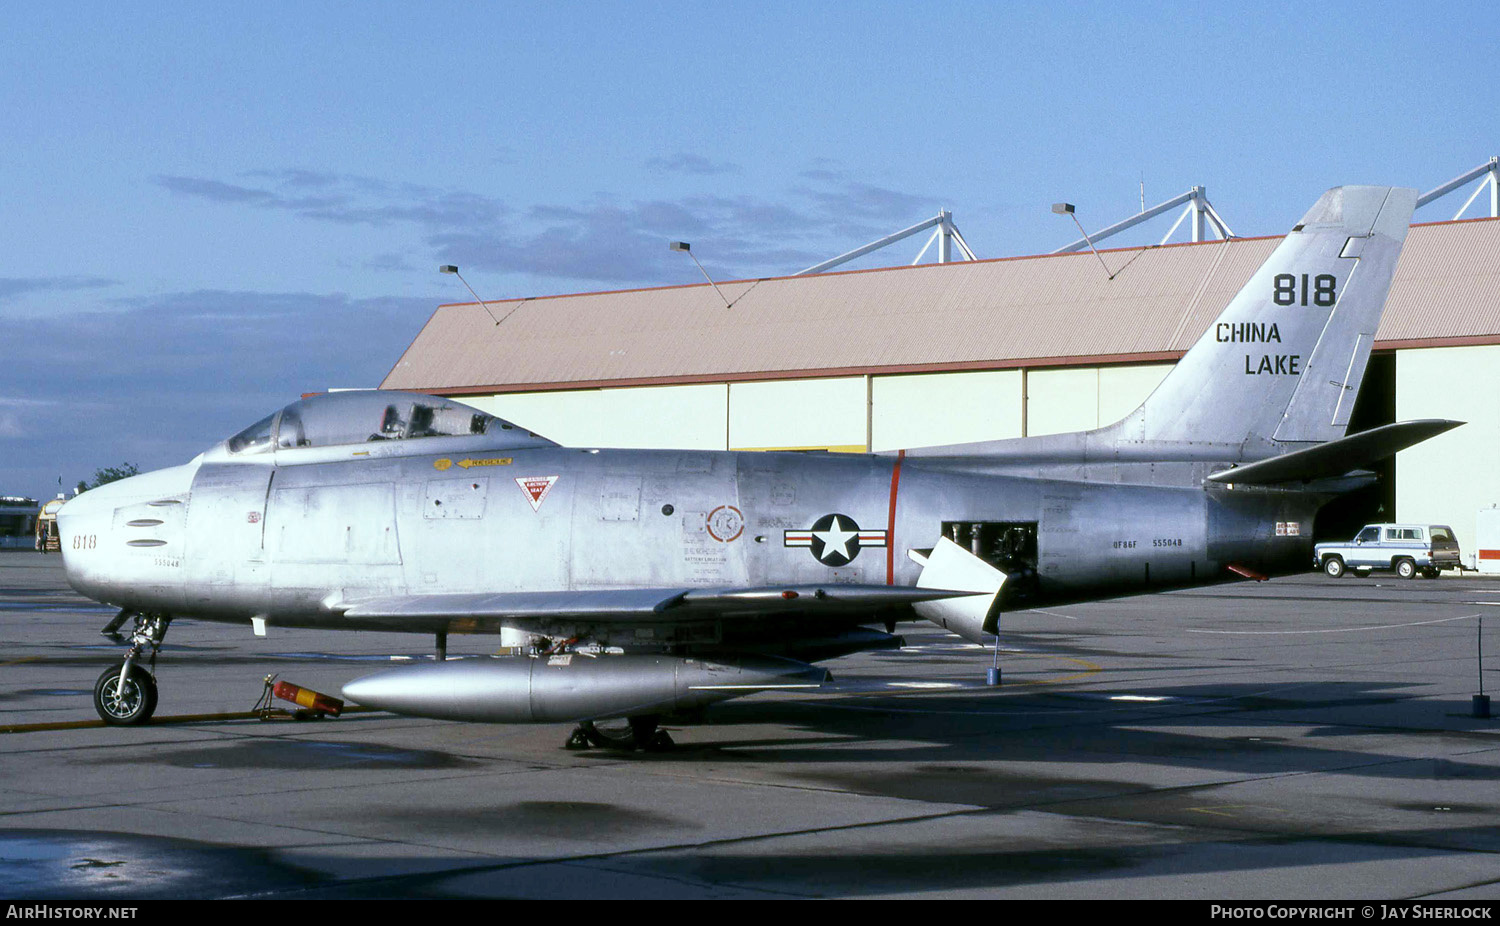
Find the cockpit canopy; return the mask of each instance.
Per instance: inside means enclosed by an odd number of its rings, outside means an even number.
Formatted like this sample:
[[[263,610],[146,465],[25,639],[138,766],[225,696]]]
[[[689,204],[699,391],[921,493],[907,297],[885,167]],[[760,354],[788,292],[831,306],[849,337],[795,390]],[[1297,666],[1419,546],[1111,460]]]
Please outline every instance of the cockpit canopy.
[[[486,436],[512,438],[505,443],[547,445],[552,443],[508,422],[452,400],[429,395],[375,390],[363,390],[316,395],[293,403],[241,431],[226,441],[230,454],[249,455],[276,449],[293,449],[439,437]]]

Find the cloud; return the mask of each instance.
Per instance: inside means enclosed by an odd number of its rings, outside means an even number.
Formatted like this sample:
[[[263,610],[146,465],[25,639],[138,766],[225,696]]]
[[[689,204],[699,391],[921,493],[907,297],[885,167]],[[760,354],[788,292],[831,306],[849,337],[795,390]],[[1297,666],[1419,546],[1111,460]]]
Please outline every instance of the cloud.
[[[426,242],[464,264],[500,272],[521,273],[549,279],[624,286],[691,281],[698,274],[689,261],[667,249],[669,240],[696,240],[695,252],[713,277],[724,278],[786,273],[821,259],[822,250],[798,243],[820,224],[815,216],[786,205],[751,198],[696,195],[674,201],[656,199],[621,204],[603,196],[583,205],[540,205],[529,210],[524,233],[458,229],[431,234]]]
[[[407,255],[396,253],[380,253],[358,262],[357,266],[367,270],[382,272],[391,272],[408,273],[417,271],[416,266],[408,259]]]
[[[182,462],[303,393],[333,387],[378,385],[438,301],[438,296],[358,299],[341,294],[279,293],[203,290],[120,301],[117,309],[34,320],[13,329],[8,345],[14,357],[46,357],[46,361],[9,364],[0,369],[0,453],[6,492],[51,492],[59,475],[68,486],[99,468],[129,460],[148,470]]]
[[[739,165],[729,162],[717,162],[696,154],[686,153],[679,153],[669,157],[654,157],[645,162],[648,168],[656,171],[701,176],[708,176],[737,173],[741,170]]]
[[[914,215],[918,219],[931,217],[923,212],[936,213],[937,209],[927,197],[918,196],[864,183],[828,177],[819,178],[830,186],[824,189],[802,188],[801,192],[819,204],[828,215],[883,220],[901,220]],[[823,174],[827,172],[808,172]]]
[[[336,173],[296,169],[284,169],[280,170],[257,170],[248,172],[247,176],[262,177],[278,181],[284,186],[293,187],[310,187],[325,188],[337,185],[345,179]]]
[[[20,417],[14,412],[4,409],[0,409],[0,438],[18,438],[23,436],[25,432],[21,424]]]
[[[118,281],[109,278],[68,276],[68,277],[0,278],[0,301],[4,301],[31,292],[68,291],[103,288],[118,285]]]
[[[172,192],[222,203],[247,203],[255,205],[275,205],[280,198],[269,191],[238,186],[210,179],[176,176],[159,176],[154,179],[157,184]]]
[[[738,195],[691,194],[677,199],[645,199],[624,202],[601,194],[584,203],[540,203],[525,209],[525,223],[516,228],[456,226],[429,233],[426,242],[464,265],[578,284],[628,286],[690,281],[696,274],[665,247],[671,239],[696,241],[695,253],[715,279],[781,275],[793,272],[937,213],[939,199],[855,181],[830,168],[804,172],[800,183],[778,198]]]
[[[344,224],[382,226],[398,223],[411,223],[430,229],[492,224],[508,213],[508,208],[497,199],[475,193],[442,190],[414,184],[390,183],[367,177],[293,169],[249,171],[246,176],[270,181],[269,186],[247,186],[206,178],[164,175],[153,178],[155,183],[172,193],[227,205],[242,205],[294,214],[305,218]]]
[[[459,193],[442,193],[428,196],[413,202],[367,205],[346,201],[339,201],[323,204],[288,207],[307,218],[320,219],[343,224],[361,224],[377,226],[406,222],[430,228],[446,228],[465,225],[491,225],[507,213],[509,209],[496,200],[475,194]]]
[[[598,285],[635,286],[688,281],[696,274],[685,272],[682,259],[665,248],[668,240],[695,240],[701,247],[695,252],[716,278],[780,275],[793,272],[936,213],[939,203],[935,198],[865,183],[847,176],[834,162],[819,162],[779,197],[697,192],[676,198],[646,197],[633,200],[602,194],[580,201],[513,205],[491,195],[304,169],[256,170],[243,175],[256,185],[182,176],[160,176],[155,182],[175,194],[228,205],[283,211],[314,221],[379,226],[402,224],[419,228],[423,242],[445,260],[494,271],[521,274],[561,284],[561,288]],[[647,161],[655,170],[700,176],[724,175],[738,171],[738,166],[686,152]],[[370,269],[397,270],[409,267],[402,258],[387,253],[365,263]]]
[[[0,395],[0,438],[17,438],[30,435],[39,436],[49,417],[54,415],[63,409],[63,403],[55,400]]]
[[[427,296],[358,298],[339,293],[275,292],[206,289],[149,296],[93,298],[95,309],[33,317],[7,331],[7,357],[23,359],[0,367],[0,490],[34,493],[86,478],[97,468],[132,461],[147,469],[179,463],[309,390],[378,384],[447,290]],[[715,280],[788,274],[932,215],[943,202],[934,196],[870,184],[846,175],[835,162],[817,163],[777,195],[742,194],[721,179],[735,166],[680,155],[661,159],[658,169],[709,178],[703,189],[682,195],[588,196],[553,202],[508,202],[494,195],[300,168],[259,170],[228,178],[159,175],[153,180],[163,191],[232,209],[273,210],[321,223],[410,226],[430,252],[430,265],[449,262],[527,276],[556,291],[698,282],[697,268],[666,243],[686,239]],[[36,292],[90,291],[121,285],[117,280],[81,275],[0,278],[0,303]],[[348,263],[376,273],[411,273],[423,256],[421,246],[410,252],[350,255]]]

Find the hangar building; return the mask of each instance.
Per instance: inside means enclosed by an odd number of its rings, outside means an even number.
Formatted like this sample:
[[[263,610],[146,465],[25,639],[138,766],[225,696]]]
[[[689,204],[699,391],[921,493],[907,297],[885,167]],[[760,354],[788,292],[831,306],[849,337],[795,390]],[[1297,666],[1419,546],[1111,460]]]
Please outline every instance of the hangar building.
[[[1137,407],[1282,240],[1274,236],[1103,251],[1115,273],[1111,280],[1089,252],[723,282],[680,286],[439,306],[380,387],[453,396],[567,445],[751,450],[803,448],[863,452],[1089,429],[1113,422]],[[1451,524],[1472,562],[1477,511],[1500,500],[1500,218],[1414,224],[1401,257],[1350,430],[1416,418],[1453,418],[1468,424],[1399,454],[1380,485],[1330,507],[1317,525],[1318,537],[1348,537],[1364,521],[1405,520]]]

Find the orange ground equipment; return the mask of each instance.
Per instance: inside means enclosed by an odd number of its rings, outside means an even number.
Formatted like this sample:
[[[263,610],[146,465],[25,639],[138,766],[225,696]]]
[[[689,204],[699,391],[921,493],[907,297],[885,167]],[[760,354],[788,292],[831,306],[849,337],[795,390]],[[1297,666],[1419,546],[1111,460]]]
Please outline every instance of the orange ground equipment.
[[[296,704],[300,707],[338,717],[345,706],[343,701],[285,681],[276,681],[272,689],[272,694],[277,698]]]

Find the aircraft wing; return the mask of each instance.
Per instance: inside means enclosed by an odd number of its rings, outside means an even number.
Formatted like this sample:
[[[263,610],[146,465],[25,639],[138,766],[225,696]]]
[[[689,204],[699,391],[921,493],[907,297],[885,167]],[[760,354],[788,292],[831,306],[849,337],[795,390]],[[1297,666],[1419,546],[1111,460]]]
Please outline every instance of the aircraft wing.
[[[845,585],[841,584],[714,588],[644,588],[576,590],[544,592],[474,593],[390,596],[346,602],[335,607],[351,622],[404,631],[429,632],[453,628],[480,632],[497,630],[502,626],[526,627],[562,623],[593,624],[670,624],[725,619],[750,620],[795,614],[860,623],[918,603],[974,595],[972,591],[875,585]]]

